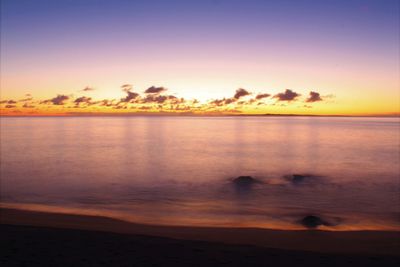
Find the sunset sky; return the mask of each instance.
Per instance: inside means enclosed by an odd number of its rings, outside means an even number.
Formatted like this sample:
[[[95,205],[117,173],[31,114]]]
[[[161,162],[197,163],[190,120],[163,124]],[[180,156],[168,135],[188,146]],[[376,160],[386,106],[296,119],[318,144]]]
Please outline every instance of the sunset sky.
[[[365,115],[392,115],[400,113],[399,44],[399,0],[373,1],[277,1],[229,0],[175,1],[74,0],[43,1],[1,0],[1,84],[0,106],[2,115],[41,115],[174,112],[180,114],[266,114]]]

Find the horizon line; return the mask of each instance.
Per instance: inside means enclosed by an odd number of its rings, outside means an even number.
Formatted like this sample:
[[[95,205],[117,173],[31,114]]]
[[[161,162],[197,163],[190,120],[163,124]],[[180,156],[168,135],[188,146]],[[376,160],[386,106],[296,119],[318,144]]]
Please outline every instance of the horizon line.
[[[143,113],[139,113],[83,113],[47,114],[0,114],[0,118],[25,117],[134,117],[138,116],[143,117],[147,116],[152,117],[215,117],[365,117],[400,118],[400,112],[397,114],[367,114],[363,115],[361,114],[357,115],[345,114],[290,114],[275,113],[253,114],[249,114],[245,113],[241,114],[212,114],[176,113],[171,112]]]

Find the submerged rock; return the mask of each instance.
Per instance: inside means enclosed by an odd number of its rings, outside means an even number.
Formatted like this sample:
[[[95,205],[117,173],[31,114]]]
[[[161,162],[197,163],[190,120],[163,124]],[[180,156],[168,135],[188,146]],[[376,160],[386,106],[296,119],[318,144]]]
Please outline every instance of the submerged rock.
[[[298,185],[304,183],[309,183],[314,181],[316,181],[311,178],[317,178],[318,176],[307,174],[294,174],[290,175],[285,175],[284,178],[294,185]]]
[[[238,186],[249,186],[253,184],[257,183],[257,180],[250,176],[239,176],[233,180],[234,184]]]
[[[308,215],[301,220],[301,224],[306,227],[309,228],[316,228],[321,225],[323,225],[325,224],[323,220],[319,217],[312,215]]]
[[[299,223],[308,228],[316,228],[322,225],[325,226],[333,227],[339,225],[343,220],[343,219],[338,217],[334,217],[326,218],[324,219],[315,215],[307,215],[309,216],[305,216],[301,221],[300,219]]]
[[[304,181],[304,179],[305,179],[309,176],[297,174],[293,174],[291,178],[292,182],[295,183],[299,183]]]
[[[309,216],[305,216],[300,222],[302,225],[308,228],[316,228],[321,225],[327,225],[327,223],[319,217],[318,216],[310,215]]]

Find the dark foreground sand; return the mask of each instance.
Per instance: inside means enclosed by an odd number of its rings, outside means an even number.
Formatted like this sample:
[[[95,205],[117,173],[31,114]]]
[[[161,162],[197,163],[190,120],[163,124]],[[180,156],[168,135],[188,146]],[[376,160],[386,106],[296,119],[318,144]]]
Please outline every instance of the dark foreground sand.
[[[280,231],[257,229],[152,226],[135,224],[103,217],[72,215],[0,209],[1,248],[0,257],[0,266],[229,266],[374,266],[400,266],[400,232],[373,232],[369,231],[355,232],[295,231]]]

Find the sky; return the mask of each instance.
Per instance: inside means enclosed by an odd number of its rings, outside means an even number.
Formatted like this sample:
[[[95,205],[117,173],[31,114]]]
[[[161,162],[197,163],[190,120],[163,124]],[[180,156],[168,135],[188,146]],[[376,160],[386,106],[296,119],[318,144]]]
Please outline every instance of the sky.
[[[206,0],[198,1],[165,1],[148,0],[138,1],[68,0],[46,1],[1,0],[1,48],[0,115],[59,115],[121,113],[233,114],[301,114],[324,115],[395,115],[400,113],[399,0],[368,1],[301,1]]]

